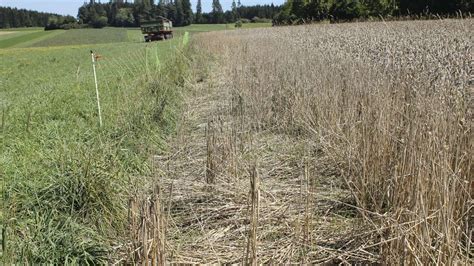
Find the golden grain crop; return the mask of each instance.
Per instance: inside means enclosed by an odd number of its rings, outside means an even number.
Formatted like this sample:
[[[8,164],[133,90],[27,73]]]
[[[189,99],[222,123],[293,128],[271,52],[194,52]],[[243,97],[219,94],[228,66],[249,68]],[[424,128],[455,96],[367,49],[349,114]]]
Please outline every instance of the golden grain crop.
[[[472,51],[474,31],[474,19],[461,20],[361,23],[330,25],[316,25],[208,33],[196,37],[195,45],[203,52],[219,55],[220,65],[225,67],[226,84],[233,94],[229,99],[248,118],[246,122],[253,131],[270,130],[298,138],[310,139],[320,144],[325,154],[331,157],[338,166],[338,173],[352,193],[360,214],[368,224],[376,227],[381,261],[391,264],[453,264],[472,261],[472,229],[473,203],[472,198],[474,141],[472,132],[473,116],[474,57]]]

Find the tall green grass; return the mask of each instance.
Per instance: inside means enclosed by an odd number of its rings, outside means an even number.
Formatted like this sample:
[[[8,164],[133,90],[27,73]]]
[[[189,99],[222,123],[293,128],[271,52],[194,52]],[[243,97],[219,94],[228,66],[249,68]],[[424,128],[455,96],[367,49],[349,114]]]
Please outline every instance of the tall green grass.
[[[18,263],[23,264],[99,264],[108,263],[112,248],[126,241],[127,201],[132,194],[145,192],[153,177],[149,164],[151,156],[163,148],[164,137],[173,132],[176,114],[180,107],[181,94],[189,73],[180,38],[167,42],[161,42],[148,45],[140,43],[122,43],[94,45],[87,47],[68,47],[0,50],[0,70],[1,126],[2,155],[0,161],[3,183],[2,196],[4,207],[1,218],[4,232],[5,251],[2,255],[4,264]],[[103,55],[97,66],[104,120],[104,126],[99,128],[89,49]]]

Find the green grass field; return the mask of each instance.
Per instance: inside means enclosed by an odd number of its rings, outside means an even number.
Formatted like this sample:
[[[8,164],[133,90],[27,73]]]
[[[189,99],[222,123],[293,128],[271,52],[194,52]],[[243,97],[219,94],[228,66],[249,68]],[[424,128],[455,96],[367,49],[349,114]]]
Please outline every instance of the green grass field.
[[[41,27],[23,27],[21,28],[12,28],[0,29],[0,32],[5,31],[11,32],[12,31],[16,32],[27,31],[39,31],[44,29]]]
[[[58,263],[106,263],[109,248],[125,234],[127,200],[134,191],[143,189],[150,175],[149,156],[162,148],[163,138],[173,131],[174,118],[179,105],[179,93],[182,88],[182,80],[187,75],[182,38],[148,44],[128,42],[126,29],[91,30],[46,32],[38,31],[3,40],[16,47],[23,45],[42,47],[0,49],[0,93],[2,154],[0,158],[1,174],[4,184],[1,189],[5,213],[0,212],[5,231],[3,262],[8,264],[12,262],[29,264]],[[100,127],[91,61],[90,49],[102,56],[97,65],[97,71],[104,127]],[[53,37],[37,42],[32,41],[48,34]]]
[[[0,31],[0,41],[1,41],[9,39],[16,37],[17,37],[31,33],[31,31]],[[32,32],[34,32],[33,30]]]
[[[54,38],[46,39],[35,43],[30,47],[39,47],[62,46],[74,44],[92,44],[111,43],[128,42],[127,30],[118,28],[108,28],[106,29],[83,29],[71,30],[65,31]]]
[[[19,46],[26,43],[33,42],[48,36],[51,35],[55,35],[55,32],[51,31],[20,31],[17,33],[13,33],[4,35],[3,34],[1,39],[0,40],[0,48],[18,47]]]

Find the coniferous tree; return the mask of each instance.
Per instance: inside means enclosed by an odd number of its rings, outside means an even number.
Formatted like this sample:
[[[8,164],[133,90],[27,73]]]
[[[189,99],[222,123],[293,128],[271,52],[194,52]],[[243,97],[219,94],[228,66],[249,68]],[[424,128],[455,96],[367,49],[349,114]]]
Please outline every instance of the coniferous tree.
[[[178,18],[177,11],[178,11],[176,5],[173,3],[168,3],[166,6],[167,18],[173,21],[173,25],[178,26],[179,26],[178,22]]]
[[[183,26],[184,14],[183,6],[182,1],[183,0],[175,0],[174,4],[175,6],[176,13],[174,21],[174,25],[179,26]]]
[[[203,22],[202,11],[202,5],[201,0],[198,0],[197,3],[196,9],[196,13],[195,22],[197,23],[201,23]]]
[[[285,23],[290,22],[292,18],[306,18],[319,20],[330,18],[337,21],[372,17],[400,15],[413,15],[418,16],[420,15],[428,17],[435,15],[448,16],[456,15],[457,12],[469,13],[474,11],[474,0],[376,0],[303,0],[287,0],[283,6],[282,10],[275,18],[276,22],[281,22]],[[303,12],[299,11],[303,6]]]
[[[304,3],[305,4],[303,0],[293,0],[292,2],[291,13],[298,18],[305,18],[306,14],[305,13]]]
[[[221,5],[219,1],[220,0],[213,0],[212,7],[212,17],[213,23],[223,23],[224,21],[224,13]]]
[[[233,0],[232,3],[231,9],[233,21],[237,20],[238,18],[238,14],[237,5],[235,1],[236,0]]]
[[[47,26],[49,22],[54,22],[54,27],[61,27],[66,24],[75,23],[77,22],[76,19],[70,16],[64,16],[56,14],[33,11],[33,10],[20,9],[8,7],[0,7],[0,28],[23,27],[43,27]]]
[[[182,0],[183,9],[184,17],[183,24],[184,26],[192,24],[194,20],[194,16],[191,3],[190,0]]]

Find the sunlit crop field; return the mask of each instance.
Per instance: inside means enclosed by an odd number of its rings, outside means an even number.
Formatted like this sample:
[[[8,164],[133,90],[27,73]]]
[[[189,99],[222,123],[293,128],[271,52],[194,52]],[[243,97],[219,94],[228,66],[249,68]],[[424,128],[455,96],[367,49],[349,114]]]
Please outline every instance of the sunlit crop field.
[[[199,35],[196,46],[211,55],[220,54],[221,85],[218,89],[228,102],[213,113],[217,123],[208,143],[208,164],[216,173],[214,178],[231,180],[227,189],[245,195],[245,187],[239,190],[241,179],[235,177],[234,165],[246,166],[260,163],[262,194],[258,225],[249,217],[255,232],[243,240],[239,234],[239,226],[225,227],[235,221],[246,220],[231,210],[222,216],[233,220],[204,223],[200,227],[213,229],[198,234],[197,239],[211,237],[214,241],[201,249],[195,247],[187,250],[200,258],[197,262],[221,261],[236,262],[241,256],[232,244],[239,240],[259,250],[251,259],[260,263],[338,262],[342,263],[431,264],[472,264],[473,158],[473,65],[474,19],[458,20],[364,23],[287,27],[236,32],[215,32]],[[337,206],[325,209],[330,191],[349,190],[345,200],[331,199],[357,212],[366,228],[347,232],[341,220],[339,229],[328,230],[326,223]],[[293,164],[275,159],[300,146],[295,156],[292,152]],[[252,157],[249,148],[235,150],[248,140],[260,152]],[[184,250],[192,246],[194,236],[186,235],[179,249]],[[239,196],[227,196],[225,206],[239,206]],[[221,152],[232,162],[218,163],[213,154]],[[227,247],[207,255],[205,250],[214,247]],[[324,157],[329,158],[331,169],[319,159]],[[273,188],[274,184],[285,184],[283,191]],[[299,175],[302,183],[290,183]],[[310,216],[314,227],[307,228],[308,220]],[[353,221],[352,216],[345,216],[347,222]],[[280,214],[281,209],[294,210]],[[306,209],[308,202],[316,204]]]

